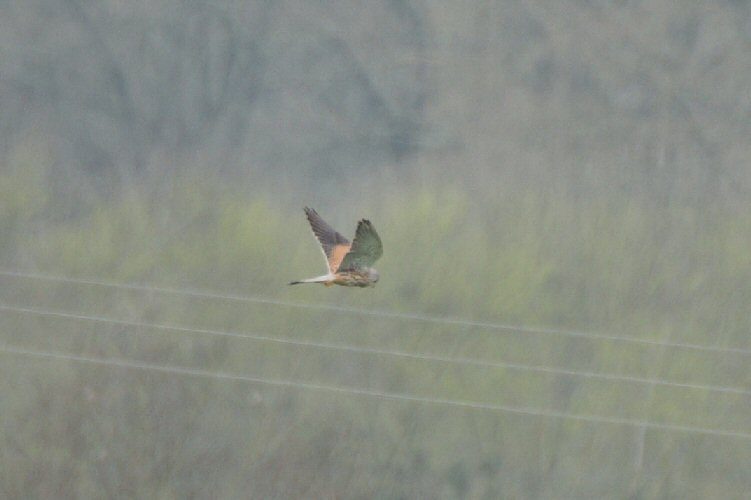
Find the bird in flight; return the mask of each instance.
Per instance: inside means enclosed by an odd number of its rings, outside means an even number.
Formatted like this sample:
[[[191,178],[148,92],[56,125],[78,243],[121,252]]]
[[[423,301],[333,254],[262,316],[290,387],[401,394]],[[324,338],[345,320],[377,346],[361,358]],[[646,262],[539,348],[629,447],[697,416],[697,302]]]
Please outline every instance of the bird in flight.
[[[291,282],[290,285],[306,283],[322,283],[328,287],[333,285],[365,287],[373,287],[379,279],[379,274],[372,266],[381,256],[383,252],[381,240],[370,221],[364,219],[359,221],[354,238],[351,243],[322,219],[314,209],[306,207],[304,210],[312,229],[322,248],[328,269],[328,274],[312,278]]]

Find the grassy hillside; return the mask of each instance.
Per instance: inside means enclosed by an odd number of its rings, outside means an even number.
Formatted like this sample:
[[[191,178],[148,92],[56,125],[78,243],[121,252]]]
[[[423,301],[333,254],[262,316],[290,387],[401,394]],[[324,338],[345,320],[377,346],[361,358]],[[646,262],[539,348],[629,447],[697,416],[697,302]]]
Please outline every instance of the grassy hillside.
[[[370,217],[383,238],[386,253],[378,265],[382,278],[375,290],[285,286],[291,280],[321,272],[321,257],[300,210],[275,204],[271,195],[248,194],[189,174],[159,189],[132,191],[106,199],[89,199],[90,209],[77,213],[78,201],[55,195],[51,170],[11,167],[3,177],[0,204],[2,268],[67,276],[210,290],[292,302],[409,313],[698,345],[748,349],[751,222],[747,213],[616,195],[578,197],[562,188],[515,190],[478,195],[452,185],[406,186],[392,191],[386,200],[319,210],[340,231],[350,236],[359,217]],[[5,496],[95,497],[105,493],[143,498],[243,497],[252,490],[254,498],[368,498],[627,497],[739,497],[750,487],[751,440],[470,409],[45,359],[4,353],[0,365],[4,412],[0,480]],[[489,327],[361,315],[352,313],[1,276],[0,303],[116,319],[495,362],[528,366],[483,366],[362,353],[8,311],[0,313],[1,344],[57,352],[119,358],[212,371],[566,413],[631,419],[749,433],[750,394],[549,373],[532,367],[554,368],[713,386],[749,387],[749,355]],[[655,473],[669,461],[669,476]]]

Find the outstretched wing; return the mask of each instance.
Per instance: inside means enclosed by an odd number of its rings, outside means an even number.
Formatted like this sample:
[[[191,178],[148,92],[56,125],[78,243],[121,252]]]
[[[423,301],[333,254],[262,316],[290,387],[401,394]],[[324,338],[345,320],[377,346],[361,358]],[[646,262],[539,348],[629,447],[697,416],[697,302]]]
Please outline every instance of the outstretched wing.
[[[314,209],[305,206],[305,212],[314,234],[320,243],[330,271],[332,273],[336,272],[345,256],[349,251],[351,246],[348,240],[326,223]]]
[[[337,271],[351,270],[355,270],[369,267],[382,256],[383,250],[381,240],[370,221],[363,219],[358,224],[355,236],[349,251],[344,257]]]

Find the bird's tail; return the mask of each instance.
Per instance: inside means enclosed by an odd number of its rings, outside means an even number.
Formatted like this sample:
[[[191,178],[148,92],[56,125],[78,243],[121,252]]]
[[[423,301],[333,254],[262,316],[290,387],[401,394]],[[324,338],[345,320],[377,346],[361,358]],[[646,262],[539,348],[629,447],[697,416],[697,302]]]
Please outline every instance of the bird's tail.
[[[289,285],[303,284],[308,283],[325,283],[332,280],[334,276],[328,275],[325,275],[312,278],[295,281],[290,282]]]

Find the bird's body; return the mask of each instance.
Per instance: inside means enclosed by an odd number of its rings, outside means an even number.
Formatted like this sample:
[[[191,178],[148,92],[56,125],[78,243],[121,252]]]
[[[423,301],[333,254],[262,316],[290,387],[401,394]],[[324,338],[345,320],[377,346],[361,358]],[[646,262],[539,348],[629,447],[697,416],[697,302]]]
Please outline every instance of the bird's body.
[[[380,238],[371,223],[364,219],[359,221],[354,239],[351,243],[322,219],[315,210],[306,207],[305,212],[314,234],[321,245],[327,264],[328,274],[312,278],[292,282],[289,284],[316,283],[321,283],[328,287],[335,285],[354,287],[373,287],[379,278],[378,272],[371,266],[382,254],[382,244]]]

